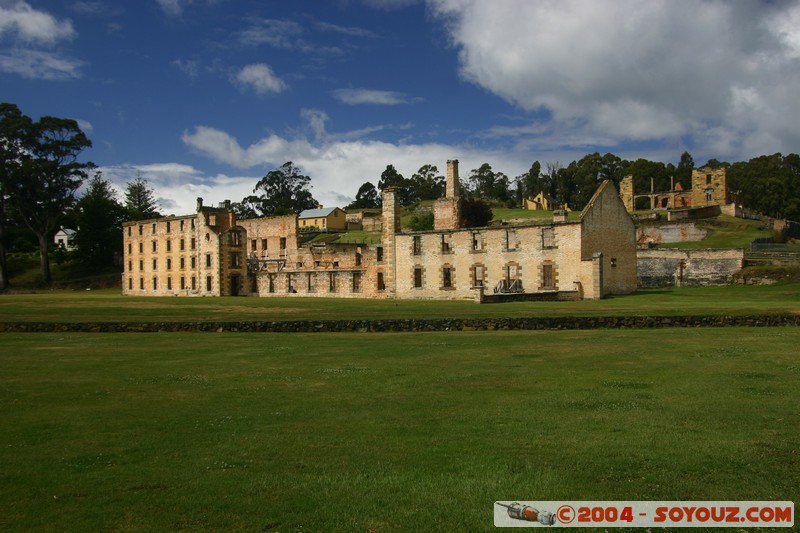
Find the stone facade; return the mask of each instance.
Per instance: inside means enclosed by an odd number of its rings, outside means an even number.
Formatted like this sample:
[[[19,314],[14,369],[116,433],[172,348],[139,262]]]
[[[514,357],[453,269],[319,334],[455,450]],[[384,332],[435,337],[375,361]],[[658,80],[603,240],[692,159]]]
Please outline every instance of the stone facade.
[[[601,185],[577,221],[567,222],[564,216],[547,222],[461,229],[456,211],[434,211],[438,230],[402,233],[395,190],[384,190],[381,232],[354,242],[339,240],[338,235],[310,235],[299,230],[297,215],[237,220],[231,210],[202,207],[201,200],[195,215],[125,223],[124,228],[126,269],[123,284],[124,295],[228,295],[451,299],[481,299],[481,294],[498,293],[553,295],[562,299],[595,298],[636,290],[636,256],[634,224],[610,181]],[[457,160],[448,162],[448,194],[458,194]],[[440,204],[458,205],[459,196],[447,196]]]
[[[629,213],[633,213],[635,211],[634,198],[633,176],[629,175],[623,178],[620,182],[620,195],[626,209]]]
[[[722,206],[730,204],[730,196],[727,183],[726,168],[712,169],[708,167],[692,170],[692,190],[684,190],[682,184],[672,181],[670,191],[655,191],[652,178],[649,193],[637,193],[634,189],[633,176],[625,176],[620,183],[620,195],[627,210],[632,213],[636,210],[636,201],[641,198],[649,198],[649,210],[662,209],[683,209],[692,207],[715,206]]]
[[[229,294],[240,294],[247,274],[243,238],[246,232],[236,225],[234,214],[230,209],[204,207],[198,199],[198,211],[194,215],[127,222],[123,224],[124,252],[123,294],[163,296],[169,295],[190,296]]]
[[[725,205],[729,203],[729,198],[727,182],[727,173],[726,168],[713,169],[709,167],[693,170],[692,175],[692,206],[717,205]]]
[[[584,269],[589,261],[593,262],[592,273],[589,277],[594,285],[591,293],[584,287],[586,298],[601,298],[608,294],[624,294],[636,290],[636,261],[635,224],[619,199],[618,194],[611,181],[606,180],[600,186],[582,212],[580,218],[580,258]]]
[[[638,285],[643,288],[651,288],[681,286],[702,286],[730,284],[733,280],[736,273],[742,268],[744,261],[744,252],[740,249],[700,249],[696,250],[662,249],[640,249],[637,254],[638,270]]]

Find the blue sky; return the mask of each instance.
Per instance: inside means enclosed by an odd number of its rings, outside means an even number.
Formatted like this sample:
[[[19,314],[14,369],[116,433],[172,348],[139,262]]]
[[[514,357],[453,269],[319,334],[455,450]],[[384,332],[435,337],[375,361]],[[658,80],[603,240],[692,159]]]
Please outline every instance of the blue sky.
[[[701,164],[710,158],[733,161],[773,152],[798,152],[800,141],[800,1],[623,0],[391,0],[267,1],[203,0],[74,1],[0,0],[0,100],[15,103],[30,117],[49,115],[76,118],[95,144],[86,154],[119,188],[139,174],[151,183],[166,213],[189,213],[199,195],[209,204],[243,198],[266,172],[290,160],[312,179],[312,194],[325,206],[348,204],[363,181],[376,183],[388,163],[408,177],[426,163],[436,164],[443,173],[447,159],[459,159],[462,177],[484,162],[514,178],[536,161],[567,163],[593,151],[676,163],[685,149]]]

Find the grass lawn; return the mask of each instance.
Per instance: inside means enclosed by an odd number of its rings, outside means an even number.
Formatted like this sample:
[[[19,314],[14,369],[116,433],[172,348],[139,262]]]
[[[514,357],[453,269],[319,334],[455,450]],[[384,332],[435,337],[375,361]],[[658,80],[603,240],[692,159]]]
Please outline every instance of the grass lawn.
[[[395,334],[3,334],[0,342],[0,531],[491,531],[494,500],[798,500],[800,496],[800,369],[798,328],[717,328],[713,329]]]
[[[513,220],[530,219],[529,222],[540,222],[544,224],[552,223],[553,217],[553,211],[530,210],[519,208],[512,208],[492,207],[493,216],[492,221],[496,222],[504,220]],[[572,221],[579,220],[581,211],[569,211],[567,220]]]
[[[693,221],[698,227],[708,230],[708,236],[700,241],[659,244],[659,247],[687,249],[706,248],[742,248],[749,252],[752,241],[758,238],[772,237],[772,233],[760,228],[765,224],[761,221],[737,218],[726,215],[720,215],[714,218]]]
[[[125,297],[115,290],[91,291],[51,291],[34,294],[0,294],[0,321],[54,321],[58,322],[89,321],[250,321],[317,319],[321,320],[362,319],[453,318],[549,316],[627,316],[640,315],[659,316],[699,314],[710,315],[728,315],[784,313],[800,313],[800,283],[784,283],[767,286],[732,286],[643,290],[630,295],[574,302],[527,302],[479,305],[471,301],[379,300],[291,297],[273,298],[220,297],[198,298],[158,297]]]

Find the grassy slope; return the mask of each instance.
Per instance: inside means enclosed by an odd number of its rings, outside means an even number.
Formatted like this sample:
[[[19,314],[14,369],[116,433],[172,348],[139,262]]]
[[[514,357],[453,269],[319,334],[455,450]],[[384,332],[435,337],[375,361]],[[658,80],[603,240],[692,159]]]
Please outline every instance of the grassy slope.
[[[709,234],[704,240],[691,242],[663,244],[658,247],[689,249],[704,248],[741,248],[749,251],[751,242],[758,238],[771,237],[771,232],[761,229],[763,222],[754,220],[741,219],[725,215],[710,219],[701,219],[694,222],[698,227],[708,230]]]
[[[55,254],[51,254],[50,261],[51,275],[54,282],[47,288],[88,287],[96,288],[115,287],[120,288],[121,271],[110,270],[105,272],[94,272],[78,262],[73,260],[58,261]],[[8,255],[9,277],[12,289],[19,290],[27,290],[40,289],[44,287],[41,281],[41,274],[38,255],[32,254],[13,253]]]
[[[800,333],[796,328],[727,328],[694,330],[392,334],[269,335],[265,334],[3,335],[0,358],[0,528],[4,531],[491,531],[494,500],[798,500],[800,483],[797,449],[800,433],[800,366],[795,355]]]
[[[525,302],[490,305],[478,305],[471,301],[377,300],[292,297],[272,298],[216,297],[212,298],[144,297],[124,297],[115,290],[95,291],[50,291],[37,294],[8,294],[0,296],[0,321],[48,321],[61,322],[84,321],[217,321],[380,319],[557,316],[628,316],[641,315],[662,316],[696,314],[727,315],[785,313],[800,313],[800,283],[785,283],[766,286],[747,286],[737,285],[717,287],[643,290],[631,295],[575,302]]]
[[[677,248],[743,248],[749,250],[750,244],[754,239],[772,236],[769,232],[762,229],[763,223],[759,221],[735,218],[727,215],[719,215],[718,217],[693,221],[698,227],[708,230],[708,237],[701,241],[661,244],[660,247]],[[503,221],[550,223],[554,214],[549,211],[537,211],[512,208],[506,208],[494,207],[492,224],[499,224]],[[352,231],[342,235],[339,242],[362,242],[376,244],[380,239],[380,233],[374,232]],[[413,214],[406,210],[401,217],[402,227],[407,227]],[[579,220],[580,212],[574,211],[567,214],[569,221]],[[655,224],[670,224],[665,222],[656,222]],[[326,234],[319,238],[329,238]],[[641,224],[653,224],[645,221]]]
[[[506,208],[492,207],[493,215],[492,223],[496,223],[505,220],[523,220],[528,219],[532,222],[539,221],[543,223],[548,223],[553,220],[553,211],[545,211],[527,210],[519,208]],[[570,211],[568,214],[568,221],[578,220],[580,215],[580,211]]]

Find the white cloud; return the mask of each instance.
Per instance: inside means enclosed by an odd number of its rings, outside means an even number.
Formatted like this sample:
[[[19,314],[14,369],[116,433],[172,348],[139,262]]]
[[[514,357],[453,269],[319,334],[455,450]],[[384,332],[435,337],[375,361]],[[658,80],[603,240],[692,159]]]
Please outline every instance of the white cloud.
[[[267,163],[281,158],[280,154],[286,154],[287,159],[292,159],[292,154],[304,153],[310,150],[310,144],[307,140],[289,141],[275,135],[269,136],[246,148],[242,148],[237,140],[227,133],[217,129],[205,126],[197,126],[193,132],[184,132],[181,139],[185,144],[200,153],[218,162],[239,168],[249,168]]]
[[[185,60],[177,59],[171,62],[172,66],[176,68],[190,78],[194,79],[198,77],[200,70],[200,64],[199,60]]]
[[[140,176],[148,182],[148,186],[153,189],[157,202],[164,213],[177,215],[193,213],[196,207],[196,199],[200,197],[204,198],[205,205],[215,205],[227,199],[238,201],[251,193],[259,178],[252,176],[243,177],[222,175],[208,176],[188,165],[177,163],[158,163],[145,165],[128,164],[98,167],[103,176],[111,182],[120,199],[124,199],[124,191],[128,183]]]
[[[303,29],[298,23],[286,20],[270,19],[256,19],[249,27],[239,32],[238,37],[241,44],[250,46],[267,45],[279,48],[292,49],[297,48],[304,49],[310,45],[300,38],[303,33]]]
[[[279,49],[296,51],[313,56],[312,60],[319,62],[331,57],[341,57],[347,54],[345,49],[335,46],[325,46],[316,44],[305,37],[308,32],[302,25],[292,20],[256,18],[250,21],[250,25],[237,33],[236,37],[240,45],[251,47],[256,47],[264,45]],[[350,36],[367,37],[371,35],[371,31],[353,27],[344,27],[331,24],[317,22],[314,29],[345,34]]]
[[[601,136],[616,141],[675,140],[689,136],[699,143],[714,138],[716,148],[726,147],[730,152],[718,155],[748,157],[760,150],[796,150],[800,135],[791,125],[800,121],[800,106],[795,105],[800,86],[800,7],[797,0],[786,2],[736,2],[681,0],[619,0],[603,2],[576,0],[526,2],[518,0],[428,0],[432,11],[442,21],[459,52],[461,76],[529,112],[546,111],[554,129],[571,130],[574,137],[590,140]]]
[[[0,5],[0,36],[7,33],[15,35],[19,41],[30,43],[46,44],[50,45],[62,40],[72,39],[76,34],[72,24],[69,20],[59,21],[49,13],[32,8],[27,2],[19,1],[5,5]]]
[[[200,3],[199,0],[156,0],[159,5],[164,12],[169,15],[178,16],[182,14],[185,7]],[[218,3],[221,0],[205,0],[204,4],[211,5]]]
[[[487,161],[496,170],[513,177],[527,170],[534,160],[556,160],[568,162],[586,154],[575,150],[552,149],[538,154],[527,146],[524,150],[498,151],[476,149],[472,147],[441,144],[396,144],[372,140],[353,140],[350,133],[332,135],[323,131],[328,116],[317,110],[304,110],[302,114],[315,136],[314,142],[304,138],[289,139],[276,135],[271,135],[245,146],[227,132],[206,126],[198,126],[191,132],[185,132],[182,137],[184,143],[198,153],[219,162],[241,169],[260,169],[249,183],[251,189],[262,175],[290,160],[312,179],[312,195],[325,206],[343,205],[353,198],[360,185],[369,180],[376,185],[387,165],[392,164],[404,176],[409,177],[425,164],[434,164],[444,173],[448,159],[459,159],[461,177],[468,177],[471,171]],[[209,195],[215,198],[239,200],[250,192],[239,194],[242,190],[223,184],[209,189]]]
[[[301,117],[305,119],[308,123],[315,136],[315,140],[318,142],[324,140],[327,135],[325,125],[329,118],[327,114],[322,111],[314,109],[301,109]]]
[[[50,48],[60,42],[73,39],[77,34],[69,20],[59,21],[47,12],[34,9],[26,1],[0,2],[0,38],[8,36],[14,46],[0,52],[0,72],[16,74],[29,79],[62,80],[80,77],[80,68],[84,62],[64,56],[57,52],[51,52]]]
[[[76,119],[77,122],[80,129],[85,133],[89,133],[93,131],[93,125],[89,121],[81,119]]]
[[[322,30],[341,34],[353,37],[376,38],[377,34],[373,31],[368,29],[358,27],[342,26],[320,21],[315,24],[317,28]]]
[[[164,12],[170,15],[180,15],[183,10],[183,4],[191,3],[191,0],[157,0],[157,2],[161,8]]]
[[[80,77],[80,68],[85,64],[78,60],[59,56],[49,52],[24,49],[14,49],[6,53],[0,52],[0,71],[19,75],[23,77],[32,79],[59,80],[71,79]]]
[[[72,10],[83,15],[102,17],[114,17],[122,14],[124,11],[120,6],[112,5],[98,1],[79,1],[74,3],[70,6]]]
[[[347,105],[360,105],[364,104],[381,105],[399,105],[419,101],[419,99],[411,99],[399,92],[367,89],[340,89],[332,91],[334,98]]]
[[[276,93],[280,93],[287,89],[287,84],[275,75],[272,70],[268,65],[259,63],[248,65],[242,68],[236,75],[235,80],[240,86],[253,89],[257,94]]]

